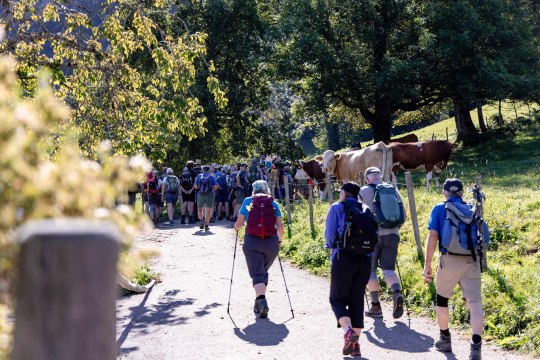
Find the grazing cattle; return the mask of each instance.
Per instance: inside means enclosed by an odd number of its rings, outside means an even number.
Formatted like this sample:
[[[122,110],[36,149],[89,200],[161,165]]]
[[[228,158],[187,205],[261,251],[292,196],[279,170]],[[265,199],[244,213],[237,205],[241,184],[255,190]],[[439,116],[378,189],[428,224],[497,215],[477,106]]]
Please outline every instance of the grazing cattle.
[[[322,171],[320,163],[316,160],[313,159],[305,162],[300,160],[299,167],[295,176],[295,180],[305,180],[309,179],[313,180],[318,187],[321,201],[325,199],[325,175]]]
[[[403,144],[399,143],[391,143],[393,162],[392,166],[393,182],[397,183],[397,175],[400,169],[408,171],[415,171],[426,170],[426,188],[429,189],[431,179],[435,174],[435,180],[436,186],[439,186],[439,176],[442,171],[447,165],[452,152],[453,147],[451,143],[445,140],[433,140],[429,141]]]
[[[408,134],[401,137],[393,139],[390,140],[390,143],[394,142],[399,143],[415,143],[419,140],[417,135],[415,134]],[[388,144],[387,142],[384,143]]]
[[[336,177],[338,181],[346,182],[363,180],[363,173],[368,167],[375,166],[381,169],[383,179],[389,180],[391,175],[392,157],[392,152],[390,147],[381,142],[375,144],[360,150],[340,153],[336,153],[332,150],[328,150],[321,156],[316,157],[315,159],[322,162],[322,171]]]

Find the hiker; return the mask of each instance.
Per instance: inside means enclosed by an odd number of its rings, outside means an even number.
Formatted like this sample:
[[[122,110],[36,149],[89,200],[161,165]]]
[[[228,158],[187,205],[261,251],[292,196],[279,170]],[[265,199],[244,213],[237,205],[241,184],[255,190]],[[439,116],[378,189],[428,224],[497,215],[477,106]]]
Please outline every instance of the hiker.
[[[155,226],[159,224],[160,207],[161,199],[161,182],[158,177],[159,173],[158,170],[153,170],[149,178],[146,183],[147,194],[149,201],[149,206],[150,216]]]
[[[237,219],[241,207],[248,193],[249,184],[247,176],[247,164],[244,163],[239,165],[239,170],[236,175],[235,182],[235,189],[234,194],[236,201],[234,208],[234,215],[235,219]]]
[[[249,187],[248,192],[249,194],[251,191],[252,185],[255,181],[259,180],[263,180],[262,173],[259,167],[258,166],[258,161],[257,159],[253,159],[248,169],[247,170],[247,175],[249,183]]]
[[[330,249],[331,268],[330,289],[330,303],[338,323],[344,332],[344,346],[342,350],[343,355],[361,356],[359,338],[364,325],[364,307],[363,296],[370,277],[372,252],[377,240],[377,227],[370,209],[358,202],[360,187],[357,183],[344,183],[340,188],[339,201],[331,205],[326,221],[325,236],[326,242],[325,247]]]
[[[276,201],[274,201],[270,194],[270,190],[266,181],[262,180],[258,180],[252,184],[253,189],[252,196],[247,198],[243,201],[241,209],[234,227],[238,231],[243,227],[245,220],[247,224],[243,247],[249,274],[251,278],[256,297],[253,310],[256,316],[260,318],[265,318],[268,316],[269,308],[267,300],[265,296],[268,284],[268,271],[278,254],[284,228],[283,229],[282,215],[279,207]]]
[[[375,248],[372,263],[370,280],[367,286],[370,293],[371,303],[370,309],[366,311],[366,315],[375,318],[382,318],[383,314],[379,296],[380,289],[377,274],[377,267],[381,268],[385,277],[387,285],[392,290],[393,308],[393,318],[398,320],[403,314],[403,304],[404,300],[400,284],[400,280],[395,272],[395,268],[400,238],[400,228],[404,221],[406,216],[401,196],[397,189],[391,184],[383,184],[381,176],[381,171],[376,167],[370,167],[365,170],[364,176],[366,185],[361,188],[360,193],[360,197],[362,201],[377,216],[382,217],[386,214],[398,214],[399,219],[389,224],[383,222],[384,219],[378,219],[378,242]],[[389,209],[384,208],[378,213],[374,207],[375,205],[382,207],[386,205],[392,208]],[[393,201],[385,201],[388,199]]]
[[[180,189],[180,183],[178,178],[174,175],[174,171],[170,168],[167,168],[166,175],[163,180],[162,187],[162,197],[161,201],[167,203],[167,212],[170,226],[174,225],[174,213],[176,208],[176,204],[178,201]]]
[[[143,213],[150,215],[149,201],[148,192],[148,182],[152,177],[152,173],[151,171],[146,174],[146,178],[142,184],[142,197],[143,209]]]
[[[195,189],[194,185],[195,183],[195,178],[192,172],[193,163],[192,161],[188,161],[181,175],[180,183],[181,189],[181,197],[182,201],[181,206],[181,224],[185,224],[186,214],[186,209],[187,211],[188,221],[189,225],[195,223],[194,216]]]
[[[198,175],[202,173],[202,163],[200,159],[196,159],[193,166],[192,170],[193,178],[196,179]],[[203,220],[198,217],[199,210],[198,212],[198,207],[197,200],[195,200],[195,204],[194,215],[196,219],[195,218],[196,221]],[[198,191],[199,190],[195,189],[195,199],[197,199],[198,195]]]
[[[217,184],[218,188],[216,198],[217,208],[217,212],[218,220],[223,220],[223,213],[224,211],[227,219],[229,218],[229,206],[228,201],[229,193],[229,189],[227,181],[228,174],[228,169],[226,165],[224,165],[221,172],[217,178]]]
[[[198,175],[195,181],[195,186],[198,191],[197,196],[197,200],[198,214],[200,221],[200,229],[207,231],[209,230],[209,225],[213,207],[214,205],[214,191],[217,187],[216,181],[214,177],[210,173],[210,167],[205,165],[203,168],[203,173]]]
[[[428,233],[425,253],[424,280],[427,284],[433,281],[432,259],[438,245],[440,255],[435,282],[436,292],[436,315],[440,331],[440,338],[435,344],[436,349],[442,352],[452,352],[451,337],[449,330],[449,317],[448,300],[453,294],[454,288],[459,284],[462,291],[462,297],[466,299],[470,312],[470,321],[472,329],[472,337],[470,347],[470,360],[481,360],[481,354],[483,323],[483,314],[481,298],[481,267],[480,260],[468,250],[462,253],[458,248],[452,247],[452,252],[443,246],[447,240],[451,242],[453,237],[458,237],[457,230],[452,231],[452,226],[447,222],[452,212],[456,221],[456,213],[460,212],[472,219],[475,212],[462,200],[463,192],[463,183],[457,179],[447,179],[443,185],[443,193],[446,201],[437,204],[432,209],[428,224]],[[470,238],[465,240],[465,247],[470,242],[474,241]],[[475,241],[477,234],[473,234]],[[462,239],[457,239],[458,244]],[[488,233],[486,228],[484,234]]]

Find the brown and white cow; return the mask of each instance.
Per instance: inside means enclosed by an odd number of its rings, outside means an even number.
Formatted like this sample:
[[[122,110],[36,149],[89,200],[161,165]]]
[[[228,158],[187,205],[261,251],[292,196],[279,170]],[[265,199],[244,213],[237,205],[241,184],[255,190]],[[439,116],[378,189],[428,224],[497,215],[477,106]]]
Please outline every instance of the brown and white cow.
[[[411,143],[389,143],[392,150],[393,163],[392,168],[393,177],[392,182],[397,183],[397,175],[400,169],[412,172],[426,170],[426,188],[429,189],[431,179],[435,176],[435,180],[436,186],[439,186],[439,176],[442,171],[447,165],[452,152],[453,147],[451,143],[445,140],[434,140],[430,141]]]
[[[300,161],[295,176],[295,180],[307,180],[311,178],[318,187],[321,201],[325,199],[325,175],[322,171],[321,164],[317,160],[313,159],[308,161]]]
[[[381,169],[382,175],[386,181],[390,181],[392,162],[392,151],[390,147],[381,142],[362,149],[348,152],[336,153],[331,150],[325,151],[323,155],[315,158],[317,160],[322,162],[322,171],[336,177],[338,181],[345,182],[353,181],[358,182],[363,178],[363,173],[368,167],[375,166]]]
[[[418,137],[416,134],[412,133],[413,134],[408,134],[398,138],[391,139],[389,142],[390,143],[394,142],[399,143],[409,143],[418,142]],[[388,145],[388,144],[386,141],[385,143]]]

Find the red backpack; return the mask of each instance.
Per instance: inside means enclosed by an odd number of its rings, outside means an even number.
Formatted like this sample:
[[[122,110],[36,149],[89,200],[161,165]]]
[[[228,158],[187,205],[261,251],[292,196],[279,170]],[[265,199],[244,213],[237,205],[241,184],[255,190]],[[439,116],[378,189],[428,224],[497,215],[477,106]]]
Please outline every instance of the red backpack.
[[[248,218],[246,232],[250,235],[262,238],[276,235],[277,231],[275,227],[277,218],[273,206],[273,199],[270,195],[262,194],[258,194],[253,196]]]

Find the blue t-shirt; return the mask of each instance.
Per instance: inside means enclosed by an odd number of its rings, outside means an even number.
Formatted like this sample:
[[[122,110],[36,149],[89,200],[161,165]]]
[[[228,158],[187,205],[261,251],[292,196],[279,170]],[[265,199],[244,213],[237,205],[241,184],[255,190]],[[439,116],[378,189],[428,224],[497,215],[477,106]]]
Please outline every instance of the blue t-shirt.
[[[200,191],[200,186],[201,180],[203,177],[209,179],[209,183],[210,191],[208,192],[213,193],[214,191],[214,187],[216,184],[216,180],[214,176],[212,176],[208,173],[203,173],[196,176],[195,185],[199,187],[198,188]]]
[[[435,205],[432,210],[430,216],[428,223],[428,230],[434,230],[438,232],[439,244],[439,250],[442,252],[446,252],[446,249],[440,247],[440,241],[442,237],[442,232],[446,218],[445,202],[442,202]],[[450,202],[459,202],[463,203],[462,198],[454,196],[450,196],[447,201]]]
[[[246,222],[249,216],[249,212],[248,208],[249,208],[252,202],[253,198],[252,197],[248,197],[244,199],[242,206],[239,212],[240,214],[246,216]],[[279,206],[275,200],[272,202],[273,206],[275,215],[281,217],[282,215]]]

